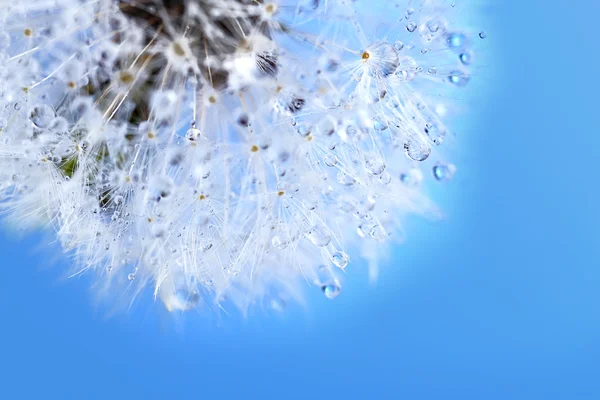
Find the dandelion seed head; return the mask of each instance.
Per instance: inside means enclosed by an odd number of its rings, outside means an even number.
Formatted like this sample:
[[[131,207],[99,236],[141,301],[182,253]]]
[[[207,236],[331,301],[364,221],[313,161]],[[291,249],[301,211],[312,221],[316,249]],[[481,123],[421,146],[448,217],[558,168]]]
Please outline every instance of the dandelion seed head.
[[[396,1],[382,12],[370,5],[346,0],[285,0],[263,1],[227,0],[29,0],[0,4],[0,212],[21,227],[52,228],[62,247],[73,255],[76,273],[96,273],[99,286],[111,297],[137,298],[147,286],[169,311],[188,311],[231,303],[245,311],[262,298],[278,311],[292,298],[300,298],[306,282],[332,300],[342,293],[342,280],[360,258],[367,260],[372,276],[387,245],[399,240],[403,216],[410,214],[434,216],[438,210],[426,194],[426,185],[452,179],[457,167],[443,160],[443,147],[453,135],[442,119],[454,114],[453,94],[468,89],[474,60],[473,37],[465,27],[451,25],[458,8],[446,0]],[[485,32],[476,30],[477,40],[485,38]]]

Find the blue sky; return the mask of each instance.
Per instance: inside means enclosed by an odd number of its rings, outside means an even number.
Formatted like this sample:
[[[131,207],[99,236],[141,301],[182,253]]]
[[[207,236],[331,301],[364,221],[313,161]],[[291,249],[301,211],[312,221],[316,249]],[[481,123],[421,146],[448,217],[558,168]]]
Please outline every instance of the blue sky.
[[[377,285],[368,286],[365,269],[352,272],[341,296],[332,302],[314,294],[306,308],[291,305],[281,316],[259,316],[247,319],[190,315],[176,321],[149,302],[138,305],[131,313],[106,319],[106,311],[93,305],[89,278],[62,281],[56,267],[46,268],[48,251],[37,251],[41,237],[16,238],[6,231],[0,233],[2,277],[0,281],[0,380],[4,398],[110,399],[133,398],[284,398],[541,399],[590,400],[600,398],[599,366],[600,362],[600,247],[597,175],[600,146],[598,127],[598,19],[600,4],[590,0],[489,0],[495,6],[486,23],[486,48],[495,51],[481,76],[483,101],[472,110],[475,120],[459,141],[464,148],[458,179],[445,187],[441,205],[447,210],[448,220],[434,224],[414,219],[408,222],[408,239],[384,268]]]

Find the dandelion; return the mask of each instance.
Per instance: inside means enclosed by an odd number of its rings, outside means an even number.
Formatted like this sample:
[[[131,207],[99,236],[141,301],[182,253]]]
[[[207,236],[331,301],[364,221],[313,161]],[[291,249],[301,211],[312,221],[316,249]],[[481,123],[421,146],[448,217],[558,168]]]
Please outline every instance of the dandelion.
[[[377,5],[350,0],[1,0],[0,13],[0,211],[21,227],[51,227],[65,250],[73,255],[76,274],[89,271],[98,275],[98,285],[113,297],[122,293],[133,299],[148,285],[170,312],[231,302],[244,311],[259,300],[280,307],[291,298],[299,299],[306,281],[332,299],[340,295],[343,273],[351,271],[354,257],[366,259],[374,275],[387,243],[398,242],[402,217],[408,214],[431,215],[437,211],[423,190],[423,182],[449,181],[457,168],[441,159],[440,145],[451,134],[441,119],[454,104],[439,102],[468,85],[473,57],[470,43],[486,34],[470,34],[449,23],[455,4],[449,0],[398,0]]]

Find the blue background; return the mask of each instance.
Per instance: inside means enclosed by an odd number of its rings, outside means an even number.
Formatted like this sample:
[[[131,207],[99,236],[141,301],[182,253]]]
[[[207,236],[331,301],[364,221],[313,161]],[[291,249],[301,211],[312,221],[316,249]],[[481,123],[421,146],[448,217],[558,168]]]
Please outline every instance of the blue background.
[[[56,268],[45,268],[47,252],[30,250],[39,247],[40,237],[14,238],[5,232],[0,234],[0,392],[3,398],[112,399],[131,398],[304,398],[509,399],[600,399],[600,235],[600,212],[597,207],[600,133],[598,129],[598,18],[600,6],[595,0],[491,0],[494,13],[481,22],[488,33],[484,48],[494,53],[481,75],[484,101],[471,111],[479,116],[460,142],[467,147],[457,180],[447,186],[442,204],[450,218],[439,225],[409,220],[408,240],[384,269],[377,286],[368,285],[364,269],[352,272],[341,296],[333,302],[315,294],[306,308],[291,305],[282,316],[243,318],[193,317],[180,322],[155,310],[160,307],[142,302],[131,313],[106,319],[105,309],[94,308],[87,278],[62,281]]]

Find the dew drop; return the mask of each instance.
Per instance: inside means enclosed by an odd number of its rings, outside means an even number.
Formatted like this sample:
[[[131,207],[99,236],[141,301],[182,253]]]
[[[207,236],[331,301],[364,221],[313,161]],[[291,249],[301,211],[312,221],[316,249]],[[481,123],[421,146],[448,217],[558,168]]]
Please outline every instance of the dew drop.
[[[337,297],[340,293],[342,288],[338,285],[334,283],[329,283],[322,286],[321,289],[325,296],[329,299],[333,299]]]
[[[33,107],[33,109],[31,110],[29,118],[34,125],[39,128],[44,129],[49,127],[56,116],[54,110],[49,106],[44,104],[40,104]]]
[[[306,234],[307,238],[317,247],[323,247],[328,245],[331,241],[331,236],[328,231],[324,226],[318,224],[313,226]]]
[[[346,253],[342,251],[337,251],[339,252],[335,252],[332,256],[332,260],[334,264],[335,265],[339,268],[344,270],[347,266],[349,262],[349,258],[347,254]]]
[[[427,144],[415,139],[412,139],[405,143],[404,148],[406,153],[409,158],[415,161],[422,161],[426,160],[429,156],[431,152],[431,148]]]
[[[446,181],[452,179],[456,171],[456,167],[452,164],[445,165],[441,164],[440,164],[433,166],[433,174],[436,180],[441,181]]]

